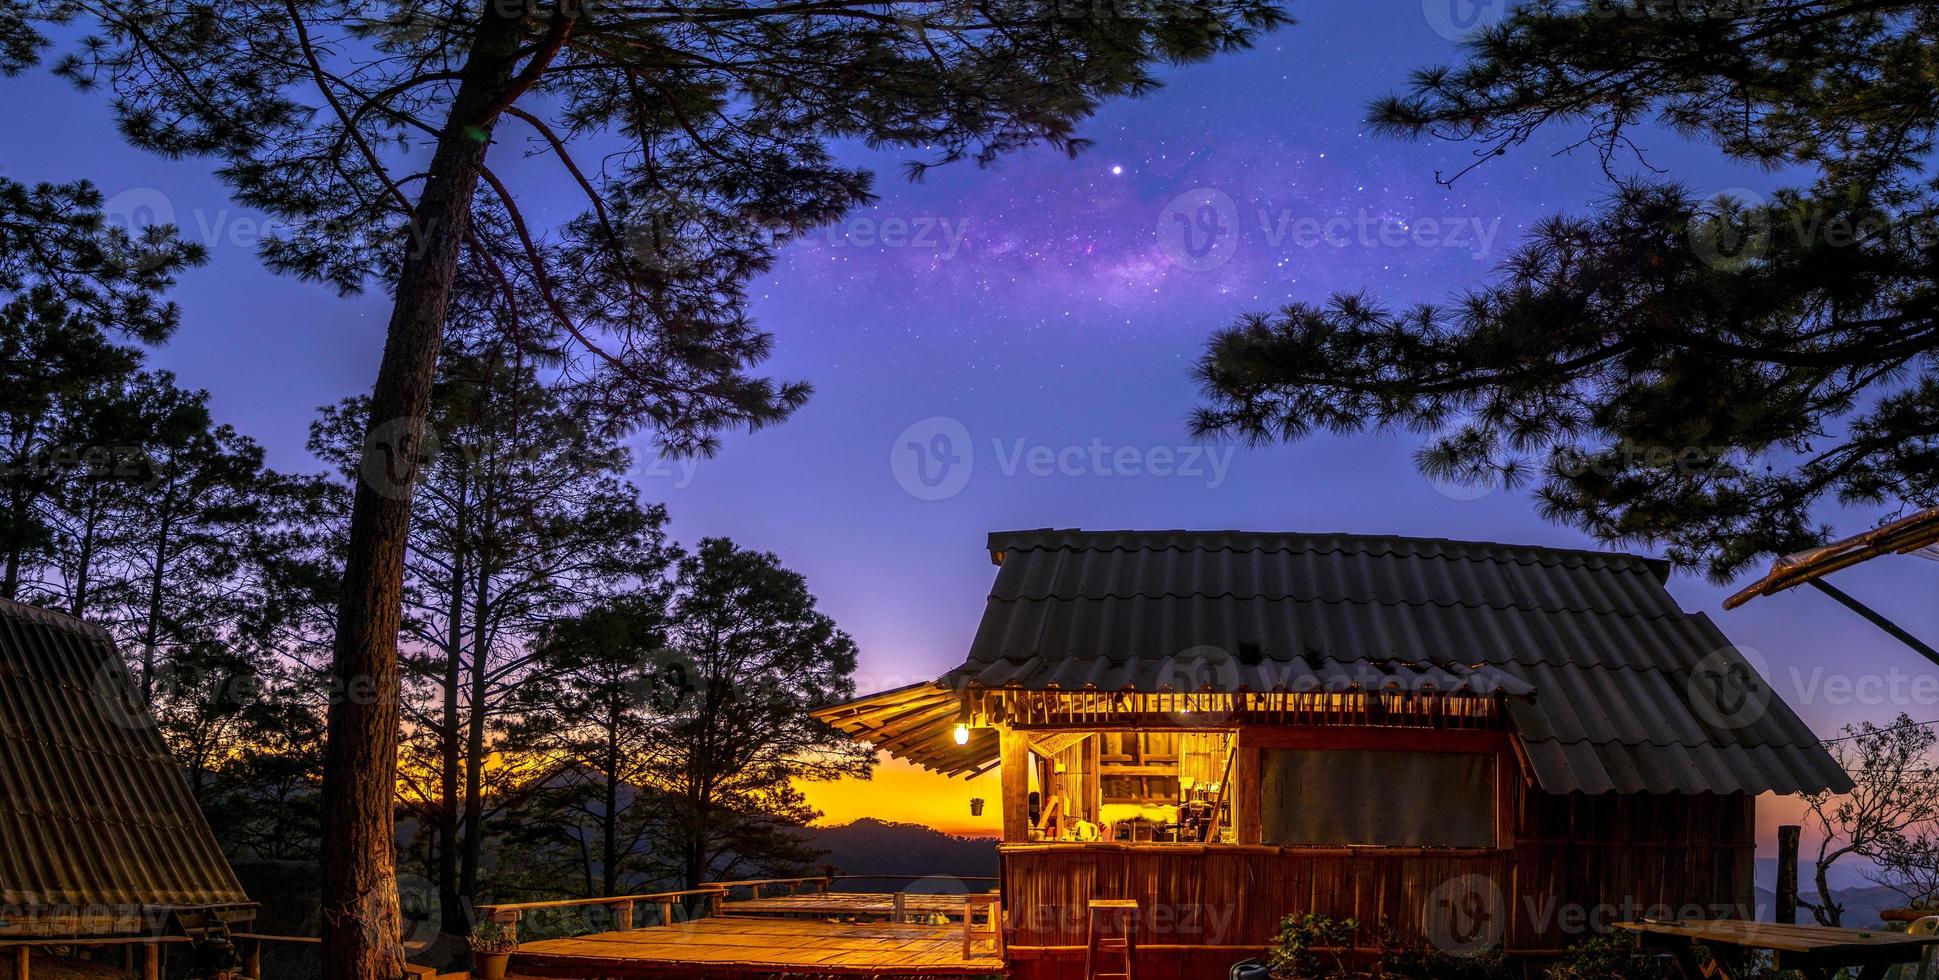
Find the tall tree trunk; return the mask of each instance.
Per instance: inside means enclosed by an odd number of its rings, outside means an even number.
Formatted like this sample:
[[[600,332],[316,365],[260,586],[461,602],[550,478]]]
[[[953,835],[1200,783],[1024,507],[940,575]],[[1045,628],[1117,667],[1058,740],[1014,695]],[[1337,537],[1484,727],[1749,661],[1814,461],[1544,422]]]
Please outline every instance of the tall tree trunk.
[[[395,878],[394,804],[398,731],[398,645],[404,563],[410,523],[410,494],[456,269],[470,226],[470,215],[493,125],[511,88],[520,37],[521,5],[483,0],[476,34],[413,214],[386,343],[372,397],[362,472],[355,491],[335,641],[324,770],[321,903],[323,980],[399,980],[405,973]]]
[[[168,552],[171,543],[174,488],[172,482],[163,502],[163,516],[157,529],[156,548],[151,569],[142,651],[141,695],[144,705],[152,705],[154,678],[157,662],[157,649],[160,637],[160,625]]]
[[[476,901],[483,830],[482,774],[485,755],[485,739],[490,691],[490,635],[487,628],[492,564],[481,554],[476,561],[473,630],[470,716],[468,722],[465,759],[464,842],[462,856],[461,889],[470,900]],[[488,488],[480,506],[488,511],[491,502]],[[483,540],[490,541],[491,526],[486,522]]]
[[[90,504],[87,508],[75,568],[70,613],[75,619],[86,620],[87,606],[91,584],[91,565],[93,560],[97,526],[97,510]],[[149,700],[144,690],[144,704]]]
[[[448,623],[443,681],[443,715],[440,730],[440,799],[437,813],[439,846],[437,874],[440,899],[441,932],[452,935],[468,935],[470,930],[469,897],[459,889],[460,769],[463,759],[461,733],[463,725],[460,694],[463,681],[463,633],[465,569],[465,526],[463,498],[467,491],[462,477],[458,482],[459,506],[455,522],[456,533],[449,587]]]
[[[602,853],[602,894],[607,897],[615,896],[618,883],[618,820],[616,811],[620,778],[618,766],[618,732],[621,722],[612,716],[606,728],[607,739],[603,788],[604,799]]]

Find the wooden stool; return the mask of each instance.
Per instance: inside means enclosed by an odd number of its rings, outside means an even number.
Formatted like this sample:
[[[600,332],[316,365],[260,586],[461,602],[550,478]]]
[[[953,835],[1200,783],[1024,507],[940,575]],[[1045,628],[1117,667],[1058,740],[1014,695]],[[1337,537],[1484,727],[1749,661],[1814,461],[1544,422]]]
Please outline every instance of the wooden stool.
[[[1096,899],[1089,902],[1088,911],[1085,980],[1102,980],[1108,978],[1135,980],[1136,933],[1139,926],[1139,908],[1134,900]],[[1123,967],[1121,972],[1100,972],[1100,960],[1112,956],[1121,957]]]

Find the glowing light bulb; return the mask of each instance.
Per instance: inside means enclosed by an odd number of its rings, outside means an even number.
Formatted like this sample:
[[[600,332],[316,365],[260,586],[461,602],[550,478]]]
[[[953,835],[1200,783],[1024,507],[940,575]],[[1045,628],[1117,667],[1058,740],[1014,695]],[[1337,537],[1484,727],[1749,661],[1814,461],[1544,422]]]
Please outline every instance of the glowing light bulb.
[[[953,736],[955,743],[960,746],[967,745],[970,737],[969,728],[965,725],[959,724],[954,728]]]

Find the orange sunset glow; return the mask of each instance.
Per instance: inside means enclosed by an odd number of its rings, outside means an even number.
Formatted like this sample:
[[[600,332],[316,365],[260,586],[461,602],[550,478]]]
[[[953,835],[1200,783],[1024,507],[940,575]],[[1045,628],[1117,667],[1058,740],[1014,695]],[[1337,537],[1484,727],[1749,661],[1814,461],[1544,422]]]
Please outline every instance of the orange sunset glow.
[[[905,762],[882,757],[871,780],[846,779],[831,783],[798,783],[812,804],[823,812],[820,825],[842,825],[865,817],[890,822],[920,824],[957,836],[998,837],[1001,832],[999,769],[973,779],[945,778]],[[987,804],[981,817],[971,816],[971,799],[981,797]]]

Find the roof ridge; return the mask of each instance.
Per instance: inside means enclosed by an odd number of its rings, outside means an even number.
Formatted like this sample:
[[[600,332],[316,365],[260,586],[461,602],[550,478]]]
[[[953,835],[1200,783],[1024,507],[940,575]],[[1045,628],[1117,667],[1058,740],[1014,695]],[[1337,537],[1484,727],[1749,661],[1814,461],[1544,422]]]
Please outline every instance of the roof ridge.
[[[12,618],[67,631],[93,639],[112,641],[110,634],[100,625],[60,611],[15,600],[0,598],[0,618]]]
[[[1282,601],[1336,605],[1374,606],[1392,608],[1458,608],[1616,616],[1661,621],[1689,620],[1700,614],[1678,609],[1674,612],[1625,611],[1620,609],[1567,606],[1500,604],[1454,600],[1442,601],[1417,601],[1293,595],[1241,594],[1228,590],[1215,593],[1203,590],[1171,592],[1156,594],[1141,590],[1136,592],[1076,593],[1068,595],[1044,594],[988,595],[987,602],[1065,602],[1078,600],[1095,601],[1111,599],[1159,601],[1178,599],[1230,599],[1234,601]]]
[[[1441,537],[1321,531],[1268,531],[1237,529],[1211,530],[1177,529],[1145,530],[1134,529],[1100,530],[1050,527],[989,532],[986,546],[994,554],[1031,537],[1060,550],[1129,551],[1136,550],[1212,550],[1251,551],[1274,550],[1340,553],[1350,549],[1322,545],[1321,539],[1394,545],[1438,545],[1461,549],[1486,549],[1504,552],[1526,552],[1559,558],[1597,559],[1613,563],[1638,563],[1665,580],[1671,565],[1666,559],[1630,552]],[[1185,549],[1165,537],[1195,539],[1237,538],[1288,544],[1296,540],[1305,542],[1307,547],[1247,548],[1232,547]],[[1497,561],[1513,564],[1549,564],[1519,560],[1504,555],[1463,553],[1436,556],[1452,560]],[[1073,542],[1055,540],[1059,538],[1117,539],[1088,549],[1071,549]]]

